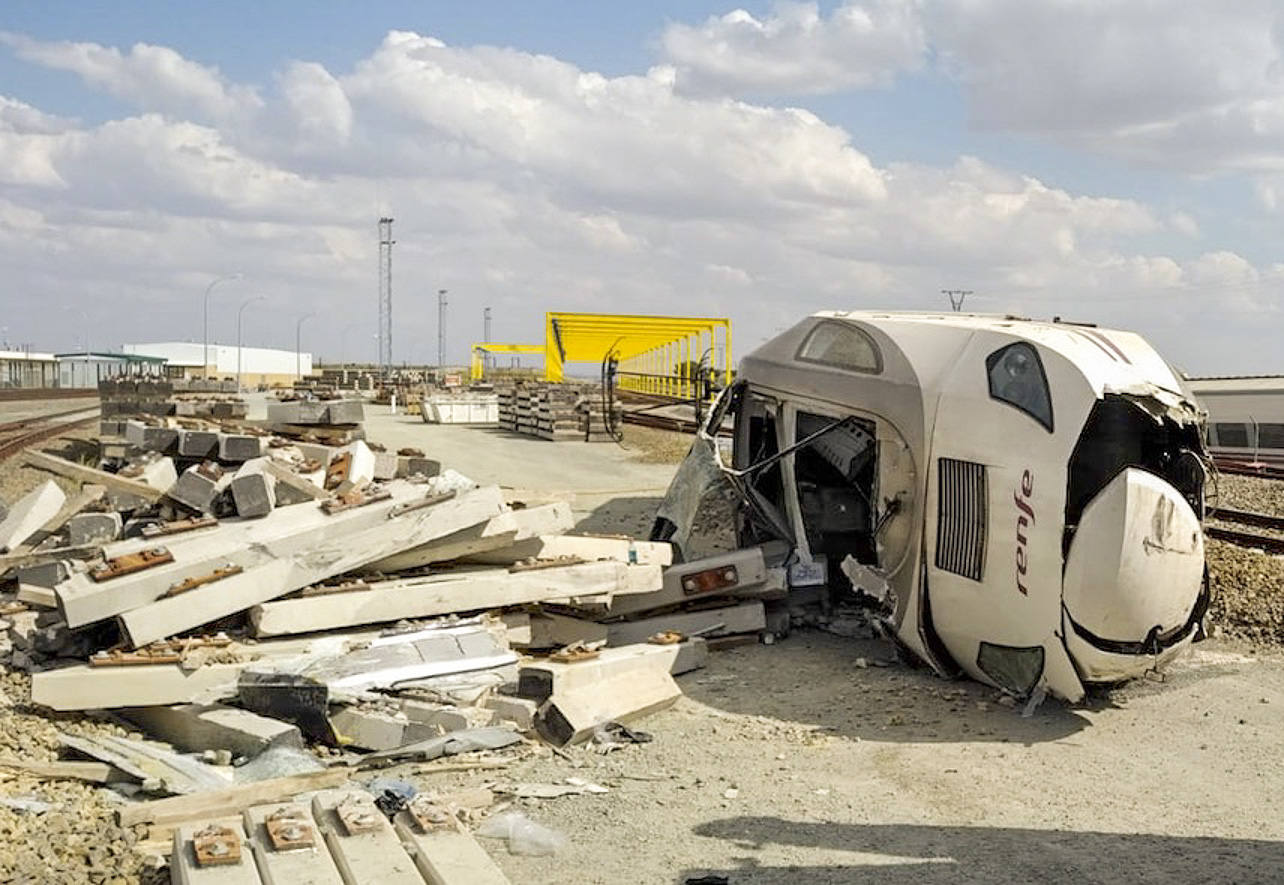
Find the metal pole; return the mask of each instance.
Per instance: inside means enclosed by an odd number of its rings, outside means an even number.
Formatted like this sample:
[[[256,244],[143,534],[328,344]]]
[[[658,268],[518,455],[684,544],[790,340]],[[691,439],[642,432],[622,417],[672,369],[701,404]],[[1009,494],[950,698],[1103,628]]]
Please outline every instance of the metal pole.
[[[306,320],[315,316],[315,313],[311,313],[300,316],[296,323],[296,378],[301,381],[303,376],[301,370],[301,329],[302,325]]]
[[[491,338],[491,326],[492,316],[490,307],[484,307],[483,314],[483,341],[490,344]],[[483,375],[492,362],[491,356],[486,352],[482,353]]]
[[[438,289],[439,315],[438,344],[438,365],[439,369],[444,369],[444,357],[446,334],[446,325],[447,289]]]
[[[242,303],[238,309],[237,320],[237,389],[238,395],[242,390],[242,353],[243,349],[242,342],[242,326],[243,312],[248,305],[257,301],[265,300],[265,296],[253,296]]]
[[[203,361],[201,373],[202,378],[208,379],[208,313],[209,297],[214,287],[219,283],[242,278],[242,274],[238,272],[233,274],[216,279],[209,284],[205,290],[203,302]]]

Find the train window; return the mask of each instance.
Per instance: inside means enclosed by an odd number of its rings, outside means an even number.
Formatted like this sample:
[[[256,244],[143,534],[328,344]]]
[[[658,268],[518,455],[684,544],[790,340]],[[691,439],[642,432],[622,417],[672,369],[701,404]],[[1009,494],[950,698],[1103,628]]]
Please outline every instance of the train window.
[[[1243,423],[1215,423],[1214,428],[1218,445],[1223,446],[1245,448],[1249,447],[1248,425]]]
[[[844,370],[876,374],[882,371],[881,356],[874,342],[867,334],[850,324],[831,321],[819,323],[808,335],[797,353],[798,360],[823,364]]]
[[[1262,448],[1284,448],[1284,424],[1260,424],[1258,427],[1258,438],[1257,445]]]
[[[1053,412],[1046,375],[1037,351],[1029,343],[1019,342],[1007,346],[991,354],[986,361],[990,396],[1015,407],[1029,415],[1052,433],[1053,427]]]

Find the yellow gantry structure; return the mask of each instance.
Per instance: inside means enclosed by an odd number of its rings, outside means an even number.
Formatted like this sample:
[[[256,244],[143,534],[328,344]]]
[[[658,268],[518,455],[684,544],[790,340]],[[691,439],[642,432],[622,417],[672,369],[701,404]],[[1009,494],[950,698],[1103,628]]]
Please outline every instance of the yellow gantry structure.
[[[619,388],[683,398],[691,398],[697,390],[696,368],[704,360],[728,385],[732,377],[730,319],[723,318],[573,313],[551,312],[546,314],[545,379],[553,382],[562,381],[565,364],[571,362],[600,363],[610,354],[618,360]]]
[[[609,355],[618,360],[618,385],[623,389],[690,399],[697,390],[697,369],[704,363],[727,385],[732,381],[731,320],[724,318],[552,312],[546,314],[544,345],[479,343],[472,346],[471,374],[474,381],[483,377],[485,354],[543,354],[545,381],[562,382],[566,363],[602,364]]]
[[[542,344],[511,344],[486,342],[473,344],[471,350],[471,379],[475,381],[482,380],[484,373],[484,359],[485,355],[504,354],[545,354],[546,346]]]

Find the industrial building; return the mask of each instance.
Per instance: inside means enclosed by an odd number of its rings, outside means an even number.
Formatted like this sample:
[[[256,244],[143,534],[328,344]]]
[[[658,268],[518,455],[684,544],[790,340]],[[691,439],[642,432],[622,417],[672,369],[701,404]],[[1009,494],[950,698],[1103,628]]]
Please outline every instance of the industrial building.
[[[23,351],[0,350],[0,389],[17,388],[39,388],[55,386],[58,375],[58,361],[53,353],[42,353]]]
[[[158,342],[122,345],[125,353],[161,357],[166,363],[166,374],[172,378],[199,378],[203,377],[233,379],[240,373],[242,385],[249,388],[290,386],[300,377],[311,374],[313,365],[313,354],[306,352],[266,348],[242,347],[212,343],[208,344],[208,364],[205,357],[206,349],[201,342]]]
[[[145,354],[94,352],[55,353],[57,379],[56,386],[62,388],[79,388],[96,389],[100,381],[121,376],[165,376],[165,358]]]

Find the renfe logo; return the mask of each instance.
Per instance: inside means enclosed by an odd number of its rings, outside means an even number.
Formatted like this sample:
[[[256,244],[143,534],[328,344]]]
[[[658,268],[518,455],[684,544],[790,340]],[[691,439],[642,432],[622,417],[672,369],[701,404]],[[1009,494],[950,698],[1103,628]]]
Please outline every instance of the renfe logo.
[[[1028,595],[1028,590],[1022,581],[1027,572],[1028,561],[1027,556],[1027,529],[1035,524],[1035,514],[1030,502],[1033,486],[1032,474],[1027,468],[1023,473],[1019,492],[1014,490],[1014,502],[1018,511],[1016,522],[1016,539],[1017,543],[1015,555],[1017,589],[1024,595]]]

